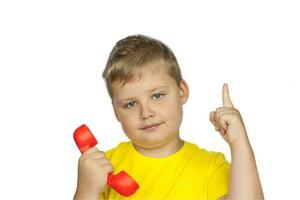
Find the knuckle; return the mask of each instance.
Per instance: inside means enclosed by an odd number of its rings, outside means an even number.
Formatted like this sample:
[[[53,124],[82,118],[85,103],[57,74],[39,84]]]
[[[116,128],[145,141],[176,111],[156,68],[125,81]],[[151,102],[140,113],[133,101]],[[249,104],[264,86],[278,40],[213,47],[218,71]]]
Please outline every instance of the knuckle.
[[[108,159],[104,158],[102,159],[100,160],[102,161],[100,161],[102,165],[109,164],[110,164],[110,161]]]
[[[227,114],[225,113],[226,114],[222,113],[220,115],[219,113],[218,120],[221,124],[222,120],[224,120],[224,116]]]
[[[95,152],[89,155],[90,158],[104,158],[105,156],[105,154],[104,153],[99,151],[100,152]]]
[[[210,119],[211,122],[215,121],[214,120],[214,116],[211,115],[209,119]]]
[[[92,147],[88,149],[84,152],[83,151],[83,155],[86,155],[99,151],[97,147],[93,146],[95,147]]]
[[[79,160],[79,163],[82,165],[86,165],[91,161],[86,157],[82,156]]]
[[[219,129],[218,125],[216,125],[215,128],[216,131],[220,130]]]
[[[79,162],[83,162],[86,158],[86,156],[82,155],[79,157]]]
[[[102,151],[97,152],[98,155],[102,157],[106,156],[104,155],[106,154]]]
[[[240,114],[239,110],[238,109],[234,109],[235,113]]]
[[[217,111],[214,115],[214,119],[216,119],[218,115]]]
[[[217,116],[217,120],[220,121],[221,115],[222,114],[218,114]]]
[[[103,164],[103,169],[105,172],[109,172],[113,171],[113,169],[112,165],[108,164],[104,165]]]
[[[221,118],[222,114],[220,113],[219,112],[216,116],[216,120],[219,122]]]
[[[219,112],[223,110],[225,108],[223,107],[218,107],[216,110],[216,112]]]

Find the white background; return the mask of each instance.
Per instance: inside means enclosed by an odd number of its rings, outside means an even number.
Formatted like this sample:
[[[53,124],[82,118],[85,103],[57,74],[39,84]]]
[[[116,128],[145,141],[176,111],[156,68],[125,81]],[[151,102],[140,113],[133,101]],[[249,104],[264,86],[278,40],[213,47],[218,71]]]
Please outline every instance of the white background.
[[[300,5],[295,1],[185,1],[185,3],[173,1],[109,1],[60,1],[1,1],[0,6],[0,151],[0,199],[72,199],[75,191],[77,178],[77,162],[80,154],[73,140],[73,131],[84,122],[88,125],[99,141],[98,147],[105,151],[127,139],[114,115],[106,89],[101,75],[109,53],[117,40],[132,34],[144,34],[161,40],[173,50],[181,67],[182,73],[190,88],[190,99],[184,107],[184,119],[180,130],[182,138],[209,150],[224,152],[229,161],[230,153],[228,146],[214,129],[209,120],[209,112],[222,105],[222,84],[228,82],[232,101],[242,114],[255,155],[266,199],[294,199],[299,196],[299,100],[300,83],[298,69],[300,65]]]

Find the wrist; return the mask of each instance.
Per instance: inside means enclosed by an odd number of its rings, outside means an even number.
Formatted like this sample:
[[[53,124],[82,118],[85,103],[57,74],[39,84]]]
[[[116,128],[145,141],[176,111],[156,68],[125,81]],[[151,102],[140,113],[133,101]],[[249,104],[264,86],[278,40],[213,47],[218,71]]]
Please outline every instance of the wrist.
[[[251,148],[251,146],[248,138],[246,136],[245,138],[238,140],[229,144],[231,150],[235,150],[239,149],[237,150],[247,149]]]

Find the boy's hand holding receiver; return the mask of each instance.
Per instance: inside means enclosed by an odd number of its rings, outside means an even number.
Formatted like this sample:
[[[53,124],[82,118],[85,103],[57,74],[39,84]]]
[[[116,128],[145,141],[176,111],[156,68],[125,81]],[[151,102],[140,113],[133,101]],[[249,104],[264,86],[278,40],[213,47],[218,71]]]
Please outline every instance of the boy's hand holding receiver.
[[[100,194],[104,191],[107,184],[107,178],[109,173],[113,171],[113,167],[110,162],[105,156],[104,151],[100,151],[95,147],[91,147],[93,148],[88,149],[84,152],[79,159],[78,166],[78,180],[76,194],[76,198],[89,198],[89,199],[93,198],[98,199]]]

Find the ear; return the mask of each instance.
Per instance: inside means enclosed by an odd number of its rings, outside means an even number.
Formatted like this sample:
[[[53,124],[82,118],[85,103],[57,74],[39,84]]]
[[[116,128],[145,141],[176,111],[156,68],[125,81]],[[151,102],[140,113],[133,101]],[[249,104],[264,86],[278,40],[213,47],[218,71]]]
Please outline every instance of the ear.
[[[111,102],[113,107],[113,108],[116,119],[120,122],[120,120],[116,109],[114,105],[113,101]]]
[[[181,80],[179,84],[179,92],[180,100],[183,106],[187,101],[189,96],[189,88],[187,83],[185,82],[187,81]]]

